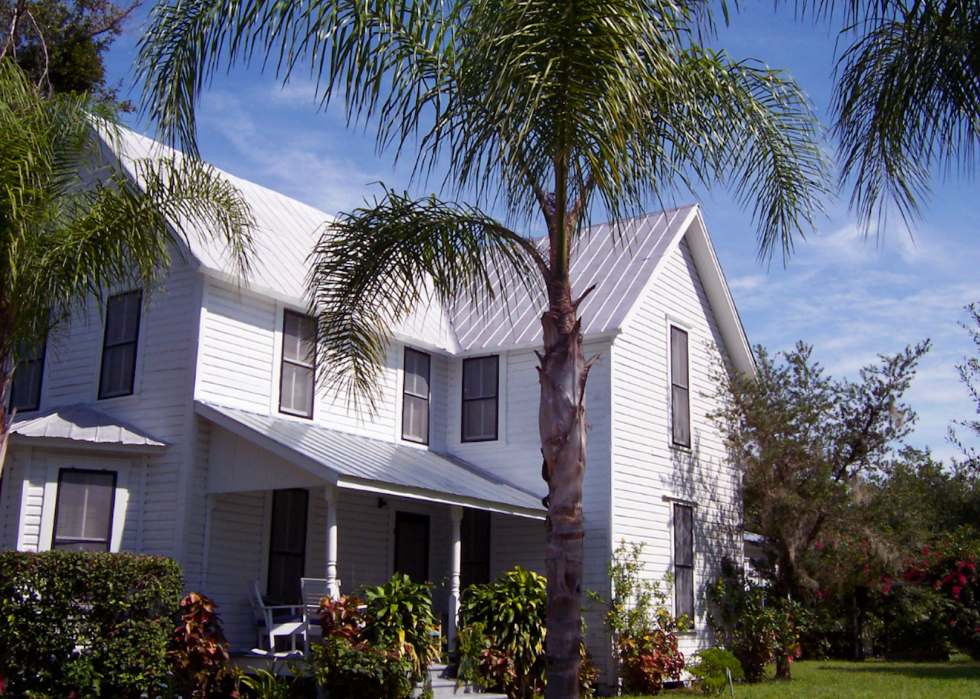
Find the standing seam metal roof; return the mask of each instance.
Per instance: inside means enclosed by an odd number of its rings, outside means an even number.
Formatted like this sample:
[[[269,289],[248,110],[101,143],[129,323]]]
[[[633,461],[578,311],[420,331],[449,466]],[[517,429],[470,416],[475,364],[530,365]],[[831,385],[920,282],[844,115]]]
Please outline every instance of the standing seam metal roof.
[[[227,420],[247,429],[252,434],[264,438],[305,458],[296,464],[306,468],[307,459],[334,473],[339,487],[352,487],[355,483],[368,482],[398,486],[422,496],[431,493],[442,494],[449,501],[460,499],[459,503],[477,506],[481,503],[504,506],[487,509],[503,509],[528,516],[541,517],[546,513],[539,498],[485,472],[462,460],[373,438],[343,432],[312,423],[273,417],[199,401],[195,405],[198,414],[220,425]]]
[[[135,447],[168,447],[167,443],[154,437],[132,425],[93,408],[89,405],[81,403],[52,409],[39,413],[15,417],[9,432],[20,437],[61,439],[107,445],[119,445]]]

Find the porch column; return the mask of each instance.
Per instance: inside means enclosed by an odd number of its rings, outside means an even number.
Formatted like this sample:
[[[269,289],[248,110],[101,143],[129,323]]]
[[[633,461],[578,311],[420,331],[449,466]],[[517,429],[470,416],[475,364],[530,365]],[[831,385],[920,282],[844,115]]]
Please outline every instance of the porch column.
[[[448,646],[450,651],[454,652],[458,619],[460,596],[461,550],[461,522],[463,515],[463,508],[459,506],[451,506],[450,510],[452,525],[452,546],[449,599],[448,632]]]
[[[337,557],[338,541],[337,510],[338,490],[335,485],[328,484],[325,491],[328,508],[327,515],[326,560],[326,592],[331,599],[340,599],[340,582],[337,578]]]

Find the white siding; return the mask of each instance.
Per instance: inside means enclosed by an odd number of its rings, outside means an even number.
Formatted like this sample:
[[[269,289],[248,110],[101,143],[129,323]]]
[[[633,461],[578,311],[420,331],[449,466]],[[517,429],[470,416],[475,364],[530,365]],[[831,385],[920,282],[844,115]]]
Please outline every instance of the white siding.
[[[695,502],[695,595],[698,637],[686,637],[681,645],[685,654],[710,641],[703,599],[704,585],[716,574],[723,555],[739,555],[735,526],[741,518],[737,476],[727,459],[720,432],[708,417],[716,408],[717,385],[711,375],[722,369],[723,343],[685,240],[671,252],[648,296],[636,310],[628,327],[613,343],[613,473],[614,495],[613,540],[645,541],[644,558],[650,578],[660,578],[672,568],[671,504],[664,496]],[[692,450],[677,449],[670,445],[669,420],[668,332],[671,322],[689,331]]]
[[[265,494],[260,492],[212,496],[208,549],[208,568],[203,592],[213,598],[218,605],[226,636],[233,650],[253,648],[256,642],[253,613],[248,598],[248,586],[257,579],[262,581],[265,576],[262,553],[266,500]]]
[[[491,517],[491,528],[490,543],[491,547],[490,576],[493,581],[503,573],[514,570],[517,566],[544,575],[545,571],[545,522],[493,513]]]

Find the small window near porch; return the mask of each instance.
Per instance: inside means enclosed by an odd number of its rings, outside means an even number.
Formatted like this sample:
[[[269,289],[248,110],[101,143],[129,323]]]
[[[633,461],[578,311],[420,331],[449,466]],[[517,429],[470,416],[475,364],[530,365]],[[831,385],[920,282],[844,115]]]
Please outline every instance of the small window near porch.
[[[62,469],[59,474],[53,537],[51,550],[94,551],[108,552],[110,548],[116,477],[116,472],[67,469]]]
[[[288,310],[284,312],[282,336],[283,340],[280,385],[280,412],[297,416],[311,418],[313,414],[313,404],[315,388],[316,319]]]
[[[270,601],[277,604],[299,604],[301,600],[301,579],[305,573],[305,560],[307,529],[308,491],[304,489],[286,489],[273,491],[272,519],[269,550],[269,563],[267,587],[267,596]]]
[[[131,395],[134,391],[137,352],[142,294],[140,290],[114,295],[108,299],[105,320],[105,328],[98,398],[103,399]]]
[[[18,352],[21,358],[14,373],[10,391],[10,409],[25,412],[37,410],[40,405],[40,398],[46,349],[46,339],[32,351],[24,353]]]
[[[694,623],[695,616],[694,609],[694,548],[693,525],[693,509],[692,505],[674,504],[673,508],[674,550],[675,615],[679,619],[686,616],[689,625]]]
[[[404,383],[402,416],[403,428],[402,439],[428,445],[428,428],[430,385],[430,355],[407,347],[404,354]]]
[[[462,434],[461,438],[463,442],[492,441],[498,439],[498,393],[499,356],[493,355],[485,357],[473,358],[463,360],[462,403]]]
[[[491,514],[486,511],[466,508],[461,523],[461,581],[461,589],[465,589],[473,584],[485,584],[490,582],[490,546]]]
[[[670,370],[671,392],[671,418],[672,440],[674,445],[685,447],[691,447],[691,430],[690,411],[688,333],[671,325],[670,332]]]

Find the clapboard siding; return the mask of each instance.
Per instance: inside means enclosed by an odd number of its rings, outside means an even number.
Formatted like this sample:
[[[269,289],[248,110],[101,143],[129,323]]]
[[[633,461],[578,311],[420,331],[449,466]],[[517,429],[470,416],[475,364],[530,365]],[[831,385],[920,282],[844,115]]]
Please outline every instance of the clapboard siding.
[[[724,344],[686,242],[682,240],[666,259],[654,284],[636,309],[627,327],[615,341],[612,348],[613,433],[613,539],[645,542],[644,559],[648,576],[657,579],[672,569],[672,502],[665,497],[695,502],[695,530],[697,635],[684,637],[681,649],[688,653],[711,640],[706,624],[703,594],[705,583],[718,573],[722,557],[739,553],[735,527],[741,518],[738,479],[726,456],[721,434],[709,415],[716,410],[718,383],[713,377],[724,368]],[[670,443],[668,346],[669,326],[675,324],[689,332],[692,450],[673,448]]]
[[[190,476],[190,487],[186,497],[188,501],[186,538],[187,542],[183,557],[183,566],[187,588],[200,588],[203,584],[207,521],[207,476],[211,429],[211,423],[204,419],[195,416],[194,460]]]
[[[518,567],[544,575],[545,571],[545,526],[543,521],[492,513],[491,518],[491,526],[490,543],[491,547],[490,574],[491,579],[495,579],[503,573],[513,570]]]
[[[208,567],[205,590],[219,605],[226,636],[234,650],[254,647],[256,642],[254,620],[247,591],[252,582],[263,578],[262,561],[263,530],[265,519],[266,494],[259,492],[212,496],[208,549]]]

